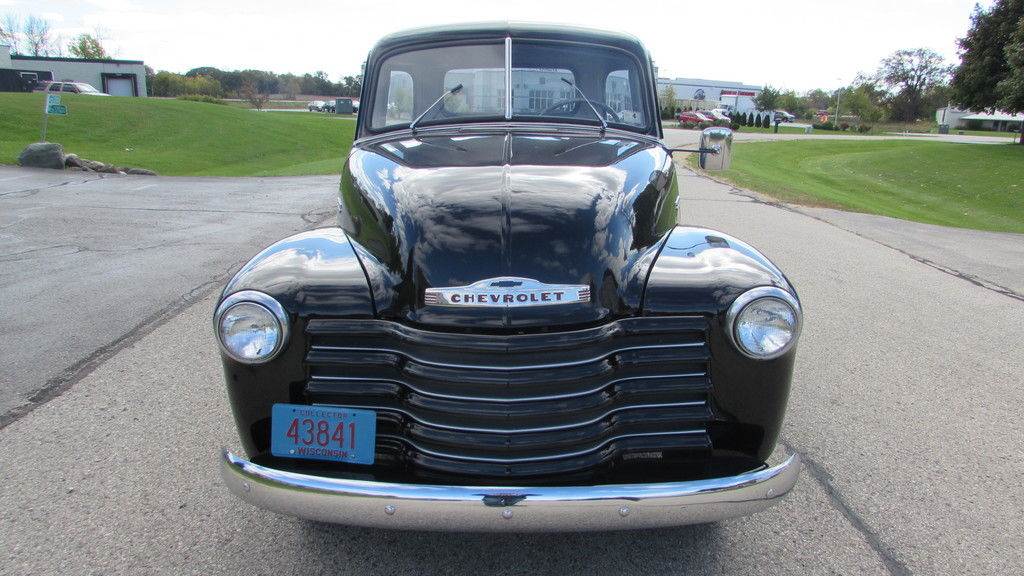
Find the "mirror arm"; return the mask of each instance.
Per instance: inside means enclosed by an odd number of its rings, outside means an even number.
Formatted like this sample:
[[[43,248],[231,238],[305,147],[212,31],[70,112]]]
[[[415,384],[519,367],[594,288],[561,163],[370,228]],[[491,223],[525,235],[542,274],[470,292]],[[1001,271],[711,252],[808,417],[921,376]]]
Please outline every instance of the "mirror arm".
[[[690,152],[704,154],[720,154],[720,147],[712,147],[710,148],[699,148],[695,149],[681,148],[671,148],[667,149],[670,154],[677,152]]]

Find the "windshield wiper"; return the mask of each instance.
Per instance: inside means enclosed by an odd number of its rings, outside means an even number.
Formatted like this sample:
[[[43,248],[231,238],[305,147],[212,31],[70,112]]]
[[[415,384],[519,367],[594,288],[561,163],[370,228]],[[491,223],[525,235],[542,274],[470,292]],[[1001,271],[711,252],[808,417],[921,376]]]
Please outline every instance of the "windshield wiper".
[[[447,96],[455,94],[463,88],[463,84],[460,83],[451,89],[446,91],[425,110],[410,123],[409,128],[415,134],[415,126],[424,117]]]
[[[574,83],[563,77],[561,80],[575,89],[580,96],[588,105],[597,117],[601,123],[601,133],[603,135],[607,128],[607,121],[597,110],[593,104],[586,96],[581,89],[578,88]]]

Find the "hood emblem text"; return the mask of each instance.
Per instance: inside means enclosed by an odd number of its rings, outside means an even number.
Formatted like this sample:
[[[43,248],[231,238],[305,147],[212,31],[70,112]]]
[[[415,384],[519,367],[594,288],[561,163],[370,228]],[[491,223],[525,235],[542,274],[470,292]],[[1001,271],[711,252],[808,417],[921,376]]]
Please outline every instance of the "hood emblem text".
[[[546,284],[533,279],[514,277],[500,277],[482,280],[466,286],[430,288],[425,289],[424,301],[426,305],[509,308],[581,303],[590,302],[590,287],[586,285],[572,285]]]

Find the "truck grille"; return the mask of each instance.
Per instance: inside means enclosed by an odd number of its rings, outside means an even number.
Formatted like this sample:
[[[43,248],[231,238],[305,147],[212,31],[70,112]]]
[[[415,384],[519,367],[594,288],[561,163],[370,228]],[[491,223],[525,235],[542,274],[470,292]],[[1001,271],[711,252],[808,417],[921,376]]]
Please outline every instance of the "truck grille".
[[[404,468],[415,472],[495,477],[522,477],[564,474],[610,467],[627,460],[661,458],[666,454],[699,454],[711,448],[706,426],[712,415],[708,401],[711,383],[708,372],[707,323],[703,317],[639,317],[581,330],[521,335],[490,335],[432,332],[382,320],[313,319],[306,324],[310,345],[306,360],[309,374],[304,390],[305,402],[371,409],[378,413],[377,465]]]

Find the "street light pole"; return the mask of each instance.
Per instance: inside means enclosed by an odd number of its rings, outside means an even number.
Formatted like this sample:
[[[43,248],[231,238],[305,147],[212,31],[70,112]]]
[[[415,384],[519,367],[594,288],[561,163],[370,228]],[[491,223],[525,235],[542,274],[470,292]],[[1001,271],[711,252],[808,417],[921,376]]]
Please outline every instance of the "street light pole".
[[[840,119],[840,110],[841,98],[842,86],[840,86],[837,92],[837,108],[836,119],[834,125],[838,130]]]

